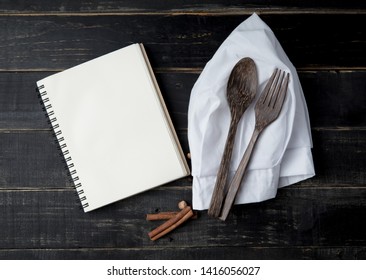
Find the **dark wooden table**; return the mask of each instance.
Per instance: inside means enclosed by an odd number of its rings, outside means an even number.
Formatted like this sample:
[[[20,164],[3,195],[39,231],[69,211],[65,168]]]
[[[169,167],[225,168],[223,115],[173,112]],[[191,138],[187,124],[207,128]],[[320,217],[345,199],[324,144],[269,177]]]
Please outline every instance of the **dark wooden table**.
[[[0,2],[0,259],[286,259],[366,259],[366,15],[366,4],[362,1],[319,1],[307,0],[293,1],[277,0],[229,1],[209,0],[200,2],[171,0],[141,1],[122,0],[110,1],[76,1],[54,0],[13,1],[8,0]],[[145,221],[145,213],[175,209],[178,201],[184,199],[191,202],[191,178],[186,178],[86,214],[80,209],[52,136],[35,91],[35,82],[41,78],[135,42],[144,43],[185,152],[189,152],[187,141],[187,110],[191,89],[203,67],[230,32],[254,11],[271,27],[298,71],[309,109],[314,143],[313,153],[317,175],[312,179],[280,190],[276,198],[266,202],[235,207],[227,224],[208,218],[206,210],[201,212],[199,219],[190,222],[156,242],[150,241],[146,233],[158,224]]]

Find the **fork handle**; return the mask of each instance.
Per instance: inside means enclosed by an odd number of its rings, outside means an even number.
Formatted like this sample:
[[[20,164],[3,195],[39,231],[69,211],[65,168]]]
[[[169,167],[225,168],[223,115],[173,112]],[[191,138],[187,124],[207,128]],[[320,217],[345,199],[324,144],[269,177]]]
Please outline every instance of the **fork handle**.
[[[235,137],[238,123],[240,119],[234,115],[231,120],[228,134],[219,168],[217,175],[213,193],[211,199],[210,205],[208,211],[208,215],[214,217],[218,217],[220,214],[222,205],[225,195],[227,191],[227,177],[230,165],[233,147],[235,141]]]
[[[247,167],[251,157],[252,152],[259,135],[261,131],[256,128],[253,132],[252,136],[245,152],[243,156],[236,172],[233,178],[230,183],[227,195],[224,202],[222,209],[221,215],[218,219],[225,221],[228,215],[233,204],[239,189]]]

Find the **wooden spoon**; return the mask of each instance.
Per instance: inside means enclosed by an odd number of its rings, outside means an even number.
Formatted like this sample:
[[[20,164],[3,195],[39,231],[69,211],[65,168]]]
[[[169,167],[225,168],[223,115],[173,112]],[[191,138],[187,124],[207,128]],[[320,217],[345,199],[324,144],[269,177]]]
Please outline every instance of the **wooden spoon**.
[[[228,134],[222,158],[217,176],[213,194],[211,199],[210,206],[208,210],[208,215],[215,217],[219,217],[223,201],[228,189],[226,182],[229,169],[234,142],[238,124],[245,111],[256,95],[258,83],[257,72],[254,61],[251,58],[247,57],[240,60],[234,67],[230,75],[227,86],[227,98],[231,114],[231,120]]]

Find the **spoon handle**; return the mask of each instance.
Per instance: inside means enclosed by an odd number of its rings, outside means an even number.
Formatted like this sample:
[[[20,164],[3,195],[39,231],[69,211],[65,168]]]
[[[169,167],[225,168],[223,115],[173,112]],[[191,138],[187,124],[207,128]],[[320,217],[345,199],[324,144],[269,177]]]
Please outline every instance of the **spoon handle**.
[[[227,182],[227,177],[230,165],[233,147],[238,124],[239,120],[234,115],[231,120],[228,134],[226,142],[218,173],[216,179],[216,181],[209,208],[207,214],[213,217],[218,217],[220,214],[223,201],[225,195],[227,191],[226,180]]]
[[[219,219],[225,221],[228,215],[233,204],[239,189],[247,167],[249,162],[256,142],[261,131],[256,128],[253,132],[252,136],[245,152],[243,156],[236,172],[234,176],[229,185],[225,201],[222,207],[222,211]]]

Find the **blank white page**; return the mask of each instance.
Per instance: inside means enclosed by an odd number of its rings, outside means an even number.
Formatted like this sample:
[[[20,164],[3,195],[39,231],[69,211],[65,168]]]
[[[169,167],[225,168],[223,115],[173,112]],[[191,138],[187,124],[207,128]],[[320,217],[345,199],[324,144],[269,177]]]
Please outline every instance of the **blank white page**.
[[[149,71],[147,63],[144,58],[139,44],[134,44],[51,76],[37,82],[38,87],[44,86],[46,94],[42,96],[46,106],[51,103],[52,108],[47,109],[47,113],[54,112],[50,118],[56,117],[62,134],[56,137],[63,137],[67,147],[62,150],[69,151],[65,158],[71,156],[74,167],[69,170],[75,169],[77,173],[73,177],[77,176],[84,192],[80,195],[80,199],[86,198],[83,202],[86,212],[190,174],[179,144],[176,140],[175,132],[166,113]]]

